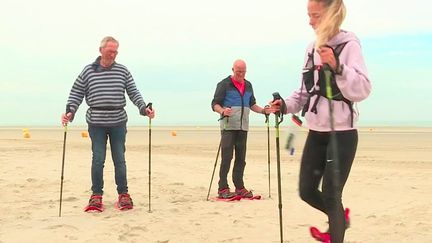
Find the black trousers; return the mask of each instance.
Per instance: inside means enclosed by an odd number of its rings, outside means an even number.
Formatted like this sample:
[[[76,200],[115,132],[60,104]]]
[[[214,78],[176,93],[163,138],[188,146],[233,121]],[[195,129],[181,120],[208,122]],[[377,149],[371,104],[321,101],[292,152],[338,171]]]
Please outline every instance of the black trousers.
[[[234,150],[235,150],[235,157],[233,170],[232,175],[234,185],[238,190],[244,187],[243,177],[244,171],[246,164],[245,159],[246,155],[247,131],[237,130],[221,130],[221,141],[222,161],[220,166],[219,177],[219,189],[229,188],[227,177],[229,171]]]
[[[345,227],[344,208],[342,202],[342,191],[349,175],[356,151],[358,142],[358,134],[357,130],[341,131],[336,132],[336,138],[338,150],[338,166],[336,167],[332,157],[331,139],[330,132],[319,132],[310,130],[307,137],[301,161],[300,176],[299,186],[301,199],[313,207],[327,214],[329,222],[329,227],[332,243],[336,243],[343,242],[345,231]],[[319,185],[322,179],[322,185],[320,192]]]

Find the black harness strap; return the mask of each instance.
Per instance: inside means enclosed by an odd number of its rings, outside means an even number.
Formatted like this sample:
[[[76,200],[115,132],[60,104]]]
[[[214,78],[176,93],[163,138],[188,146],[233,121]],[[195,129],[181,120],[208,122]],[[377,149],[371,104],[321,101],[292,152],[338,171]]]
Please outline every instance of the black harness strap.
[[[317,97],[312,105],[310,111],[317,114],[317,105],[319,100],[321,96],[327,97],[325,93],[325,89],[320,85],[323,81],[322,79],[323,75],[319,74],[319,79],[317,83],[320,88],[320,90],[313,88],[313,90],[309,90],[306,84],[306,89],[309,94],[307,101],[302,110],[302,116],[304,117],[306,112],[309,111],[311,97],[316,95]],[[347,104],[350,110],[351,116],[351,127],[353,127],[353,118],[354,120],[353,112],[354,114],[353,106],[353,102],[344,97],[340,92],[339,88],[337,86],[335,79],[335,74],[332,70],[332,89],[338,91],[333,93],[338,93],[333,97],[333,100],[343,101]],[[312,49],[312,51],[309,55],[308,53],[309,59],[306,64],[307,67],[310,66],[313,68],[309,71],[308,77],[313,79],[314,75],[313,74],[314,70],[318,69],[318,66],[314,66],[313,55],[315,49]],[[348,42],[344,42],[336,46],[334,49],[331,47],[336,58],[338,64],[339,66],[339,56],[341,52],[345,46]],[[318,70],[319,72],[323,72],[322,70]],[[313,81],[312,79],[312,84],[315,85]],[[310,80],[309,81],[309,85],[311,85]],[[307,80],[303,80],[304,83]]]

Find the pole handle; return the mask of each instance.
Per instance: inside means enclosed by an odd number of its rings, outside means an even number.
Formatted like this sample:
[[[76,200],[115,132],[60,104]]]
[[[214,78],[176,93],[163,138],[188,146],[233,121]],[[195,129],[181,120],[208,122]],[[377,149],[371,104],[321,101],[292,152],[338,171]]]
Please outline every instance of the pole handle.
[[[146,106],[146,108],[150,108],[148,109],[153,110],[152,107],[152,102],[149,102]]]
[[[280,100],[281,100],[281,102],[280,111],[275,113],[275,115],[279,117],[280,119],[280,120],[277,125],[278,125],[283,122],[283,113],[286,109],[286,104],[284,100],[279,93],[280,92],[275,92],[271,95],[273,95],[273,101]]]
[[[269,114],[265,113],[264,116],[265,114],[265,123],[268,123],[269,121]],[[269,107],[271,106],[267,105],[264,107],[264,109]]]

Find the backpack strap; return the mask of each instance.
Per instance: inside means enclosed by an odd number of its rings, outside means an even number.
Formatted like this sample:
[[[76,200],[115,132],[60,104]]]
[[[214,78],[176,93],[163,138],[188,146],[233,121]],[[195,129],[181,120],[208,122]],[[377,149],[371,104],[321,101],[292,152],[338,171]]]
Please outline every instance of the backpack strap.
[[[336,58],[337,66],[341,65],[340,64],[339,58],[340,54],[346,45],[349,41],[342,43],[336,46],[333,51]],[[342,96],[342,101],[344,101],[348,106],[350,110],[351,116],[351,127],[353,127],[353,118],[354,120],[353,112],[354,114],[353,106],[353,102]]]
[[[345,43],[342,43],[336,46],[333,50],[335,57],[337,57],[337,59],[344,48],[345,46],[348,42],[343,42]]]
[[[353,106],[353,102],[352,102],[344,97],[343,97],[342,101],[344,101],[348,106],[350,110],[351,116],[351,127],[353,127],[353,123],[354,115],[353,116],[354,111]]]
[[[317,94],[317,92],[315,90],[310,93],[309,93],[309,91],[306,84],[305,84],[305,80],[303,79],[302,83],[302,87],[304,84],[306,87],[306,92],[308,92],[309,94],[307,101],[303,107],[302,110],[301,116],[304,117],[306,112],[308,111],[310,105],[310,101],[312,96]],[[315,68],[314,59],[313,55],[314,57],[315,48],[312,48],[311,52],[306,55],[308,55],[308,59],[306,62],[305,67],[309,67],[312,69],[312,73],[313,73]]]
[[[339,58],[340,54],[344,48],[345,46],[348,42],[343,42],[345,43],[342,43],[336,46],[334,49],[332,48],[336,61],[336,67],[339,67],[340,66],[340,62]],[[333,70],[333,72],[337,72],[337,70]]]
[[[307,101],[303,107],[302,110],[301,116],[304,117],[306,112],[309,110],[310,103],[311,99],[312,96],[317,95],[317,99],[314,102],[311,109],[311,112],[315,112],[313,113],[317,114],[317,110],[316,108],[318,101],[320,97],[320,95],[318,91],[314,90],[308,97]]]

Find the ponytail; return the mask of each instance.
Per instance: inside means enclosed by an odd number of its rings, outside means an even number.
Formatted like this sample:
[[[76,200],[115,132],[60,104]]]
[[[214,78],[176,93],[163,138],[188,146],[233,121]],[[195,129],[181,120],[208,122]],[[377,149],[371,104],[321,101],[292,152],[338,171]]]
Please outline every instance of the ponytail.
[[[317,37],[315,47],[319,48],[324,45],[333,37],[339,32],[342,23],[345,17],[346,13],[346,9],[343,0],[309,0],[311,1],[315,1],[324,3],[325,10],[323,18],[320,23],[316,30]]]

